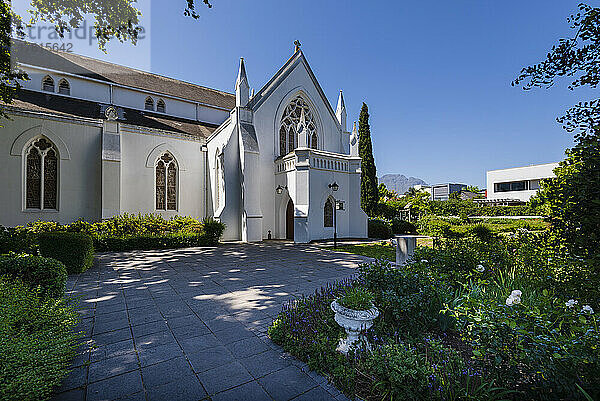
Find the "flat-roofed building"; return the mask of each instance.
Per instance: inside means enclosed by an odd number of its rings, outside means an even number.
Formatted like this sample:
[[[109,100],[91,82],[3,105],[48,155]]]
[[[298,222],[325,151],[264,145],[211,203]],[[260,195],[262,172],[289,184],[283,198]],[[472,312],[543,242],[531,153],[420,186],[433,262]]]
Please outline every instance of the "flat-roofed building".
[[[539,190],[541,180],[554,177],[553,170],[558,167],[558,163],[548,163],[536,165],[487,171],[487,200],[507,200],[527,202]]]

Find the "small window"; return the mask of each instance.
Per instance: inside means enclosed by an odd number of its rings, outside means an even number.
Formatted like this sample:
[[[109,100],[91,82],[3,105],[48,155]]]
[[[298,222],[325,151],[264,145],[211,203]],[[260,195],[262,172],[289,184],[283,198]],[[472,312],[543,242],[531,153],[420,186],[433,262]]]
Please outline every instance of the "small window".
[[[157,112],[164,113],[166,112],[166,107],[165,102],[161,99],[159,99],[157,103],[156,110]]]
[[[55,92],[55,86],[53,78],[49,76],[47,76],[43,79],[42,84],[42,90],[44,91],[51,92]]]
[[[61,79],[59,82],[58,89],[58,93],[61,94],[66,95],[70,95],[70,86],[69,82],[65,79]]]
[[[155,111],[154,110],[154,100],[150,97],[148,97],[145,102],[145,110]]]
[[[329,198],[326,202],[324,208],[324,227],[333,227],[334,219],[334,215],[333,202],[331,198]]]

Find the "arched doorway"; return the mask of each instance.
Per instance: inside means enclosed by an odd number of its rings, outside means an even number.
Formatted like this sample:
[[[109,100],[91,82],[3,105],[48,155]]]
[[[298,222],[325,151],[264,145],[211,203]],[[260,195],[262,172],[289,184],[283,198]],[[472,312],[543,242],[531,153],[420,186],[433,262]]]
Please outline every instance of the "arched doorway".
[[[286,239],[290,240],[294,240],[294,204],[291,198],[288,202],[286,212]]]

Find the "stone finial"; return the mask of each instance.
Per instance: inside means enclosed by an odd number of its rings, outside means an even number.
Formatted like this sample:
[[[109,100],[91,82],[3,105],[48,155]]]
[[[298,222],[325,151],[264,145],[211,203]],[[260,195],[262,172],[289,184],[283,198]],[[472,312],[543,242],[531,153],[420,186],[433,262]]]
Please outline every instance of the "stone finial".
[[[295,40],[294,42],[295,48],[295,52],[299,52],[301,49],[301,44],[299,40]]]
[[[236,85],[235,89],[236,95],[236,106],[241,107],[245,107],[249,101],[250,93],[248,81],[245,68],[244,59],[240,58],[240,63]]]

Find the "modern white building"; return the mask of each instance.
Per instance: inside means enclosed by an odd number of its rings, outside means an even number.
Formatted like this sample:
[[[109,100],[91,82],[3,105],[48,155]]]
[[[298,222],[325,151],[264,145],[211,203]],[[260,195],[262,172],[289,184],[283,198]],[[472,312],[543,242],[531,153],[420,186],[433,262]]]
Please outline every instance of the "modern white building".
[[[558,163],[543,164],[512,168],[488,171],[486,175],[487,181],[487,200],[516,200],[526,202],[534,195],[535,195],[540,187],[540,180],[554,177],[553,170],[558,167]]]
[[[344,97],[339,93],[337,109],[333,110],[299,46],[290,58],[256,95],[252,95],[242,58],[233,94],[69,53],[53,51],[30,43],[16,41],[13,48],[20,66],[30,77],[12,104],[1,106],[11,119],[3,119],[0,131],[0,176],[4,189],[0,194],[0,225],[14,226],[37,220],[51,220],[66,224],[78,219],[95,221],[124,213],[155,213],[167,217],[183,215],[199,218],[210,216],[226,223],[225,240],[259,241],[268,238],[286,238],[301,242],[333,237],[335,219],[338,237],[367,237],[367,217],[360,207],[360,165],[357,131],[347,131]]]

